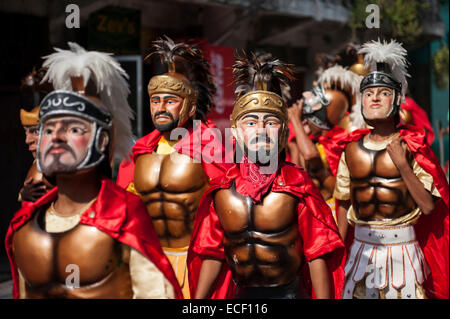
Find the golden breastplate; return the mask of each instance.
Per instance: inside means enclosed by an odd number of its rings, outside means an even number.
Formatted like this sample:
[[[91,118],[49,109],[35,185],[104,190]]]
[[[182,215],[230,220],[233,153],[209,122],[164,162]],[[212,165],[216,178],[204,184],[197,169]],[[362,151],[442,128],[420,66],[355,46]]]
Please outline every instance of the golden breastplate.
[[[393,162],[385,149],[377,151],[368,149],[363,145],[363,139],[349,144],[346,149],[345,156],[351,179],[350,193],[352,205],[356,215],[356,217],[366,221],[385,218],[394,219],[410,213],[417,205],[410,194],[403,180],[399,171]],[[412,164],[412,156],[408,152],[408,161]]]
[[[169,155],[163,155],[153,153],[141,155],[137,158],[135,169],[134,182],[136,188],[146,206],[148,212],[152,218],[154,227],[162,246],[176,248],[188,246],[193,226],[194,218],[201,198],[204,192],[209,186],[209,177],[204,173],[201,163],[193,163],[191,157],[177,153],[173,153]]]
[[[302,259],[298,244],[299,240],[297,217],[297,199],[287,194],[271,192],[264,198],[262,204],[254,205],[250,197],[246,197],[237,193],[233,184],[231,188],[217,191],[214,198],[214,205],[224,231],[224,246],[227,262],[233,274],[234,281],[241,287],[266,287],[277,286],[289,283],[297,276]]]
[[[129,298],[133,296],[128,264],[124,263],[121,258],[121,244],[105,233],[92,226],[80,224],[66,232],[56,233],[49,233],[43,230],[42,221],[45,213],[44,209],[17,231],[13,240],[14,255],[17,266],[25,280],[26,298]],[[76,282],[75,277],[79,278],[79,288],[68,287]]]

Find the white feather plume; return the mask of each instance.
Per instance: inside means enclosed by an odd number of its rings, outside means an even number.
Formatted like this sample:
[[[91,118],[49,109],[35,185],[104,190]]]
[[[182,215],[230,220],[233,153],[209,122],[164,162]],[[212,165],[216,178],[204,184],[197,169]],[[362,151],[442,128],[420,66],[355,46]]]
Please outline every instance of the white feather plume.
[[[360,101],[361,103],[361,95],[359,91],[360,83],[363,77],[339,65],[336,65],[323,71],[318,80],[318,82],[322,84],[327,84],[331,88],[338,88],[349,93],[351,95],[355,97],[356,103],[351,107],[350,118],[353,128],[365,128],[365,122],[362,116],[360,108],[361,108]]]
[[[407,59],[406,61],[407,51],[402,46],[402,44],[397,42],[393,39],[388,43],[385,41],[381,42],[379,38],[378,41],[373,41],[365,43],[358,52],[359,53],[364,54],[365,67],[370,69],[372,71],[376,71],[376,62],[385,62],[390,66],[393,77],[402,84],[402,96],[404,99],[408,84],[406,78],[410,76],[407,72]]]
[[[352,127],[352,129],[357,129],[364,128],[366,127],[366,123],[362,115],[361,108],[361,95],[359,92],[356,96],[356,101],[354,105],[352,106],[351,111],[349,115]]]
[[[131,121],[133,118],[133,113],[128,103],[127,98],[130,92],[127,81],[128,76],[111,54],[94,51],[87,51],[76,43],[68,42],[70,50],[63,50],[55,47],[56,52],[45,57],[44,67],[48,67],[48,70],[42,82],[48,81],[52,83],[55,90],[61,89],[72,91],[71,77],[76,76],[83,76],[85,87],[90,79],[95,83],[102,103],[100,107],[112,116],[115,129],[115,137],[112,139],[115,141],[114,150],[115,155],[124,158],[128,158],[130,150],[133,144],[133,139],[131,127]]]
[[[353,95],[357,94],[359,92],[359,88],[362,77],[353,72],[348,70],[340,65],[336,65],[323,71],[318,80],[319,83],[326,84],[330,87],[337,87],[342,90],[348,92]]]

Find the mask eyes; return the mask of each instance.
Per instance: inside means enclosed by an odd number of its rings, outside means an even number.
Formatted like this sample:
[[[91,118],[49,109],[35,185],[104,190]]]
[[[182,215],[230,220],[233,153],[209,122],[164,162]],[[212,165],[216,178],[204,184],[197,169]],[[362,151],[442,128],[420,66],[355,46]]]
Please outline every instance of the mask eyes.
[[[51,128],[46,128],[43,130],[43,134],[46,135],[51,135],[53,133],[53,129]]]
[[[71,127],[69,130],[70,133],[80,135],[84,134],[86,131],[80,127]]]

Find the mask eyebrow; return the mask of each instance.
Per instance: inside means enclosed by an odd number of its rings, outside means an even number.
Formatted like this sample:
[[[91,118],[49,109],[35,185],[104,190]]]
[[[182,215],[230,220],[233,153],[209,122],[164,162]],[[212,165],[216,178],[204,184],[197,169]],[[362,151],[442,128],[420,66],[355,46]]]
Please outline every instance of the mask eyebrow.
[[[263,119],[265,120],[265,119],[273,117],[272,118],[279,120],[279,119],[276,115],[272,114],[268,114],[264,115]]]
[[[171,95],[167,95],[162,97],[164,98],[162,99],[180,99],[180,97]]]
[[[66,126],[72,124],[76,124],[81,125],[86,128],[90,127],[89,126],[88,124],[80,120],[74,119],[62,119],[64,120],[59,119],[55,119],[53,120],[49,120],[44,123],[44,127],[57,125],[55,124],[59,122]]]
[[[259,119],[260,118],[256,115],[252,114],[247,114],[243,116],[242,119],[243,120],[247,118]]]

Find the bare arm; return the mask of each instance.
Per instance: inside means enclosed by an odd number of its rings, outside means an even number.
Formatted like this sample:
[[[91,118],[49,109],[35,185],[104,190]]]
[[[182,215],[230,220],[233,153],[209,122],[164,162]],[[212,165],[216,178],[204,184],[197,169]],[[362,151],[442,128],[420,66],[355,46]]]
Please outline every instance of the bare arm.
[[[326,262],[323,258],[317,258],[309,262],[309,266],[312,284],[313,286],[315,295],[317,299],[330,299],[330,286],[327,267]]]
[[[298,147],[299,151],[304,158],[306,162],[307,162],[315,158],[319,158],[320,160],[320,155],[316,147],[304,130],[302,122],[302,105],[303,101],[301,99],[297,104],[293,104],[288,110],[289,118],[293,125],[296,139],[296,143]]]
[[[296,139],[296,144],[298,151],[298,156],[301,164],[308,172],[320,181],[321,187],[326,189],[330,193],[332,193],[335,185],[335,179],[328,168],[324,167],[319,151],[314,143],[307,134],[302,123],[302,100],[301,100],[288,109],[290,121],[292,122]]]
[[[339,200],[338,210],[337,219],[338,229],[343,241],[345,241],[348,229],[348,227],[347,212],[350,206],[351,202],[348,200]]]
[[[413,169],[410,166],[406,158],[406,153],[407,147],[405,143],[401,143],[398,139],[393,141],[387,146],[387,150],[392,160],[399,170],[403,180],[407,187],[409,192],[413,198],[424,214],[428,215],[432,212],[435,206],[434,201],[432,196],[424,187],[421,181],[417,177],[414,173]]]
[[[195,299],[204,299],[208,297],[211,288],[220,272],[222,265],[222,261],[214,259],[207,259],[203,260],[199,276],[198,285],[196,290]]]

